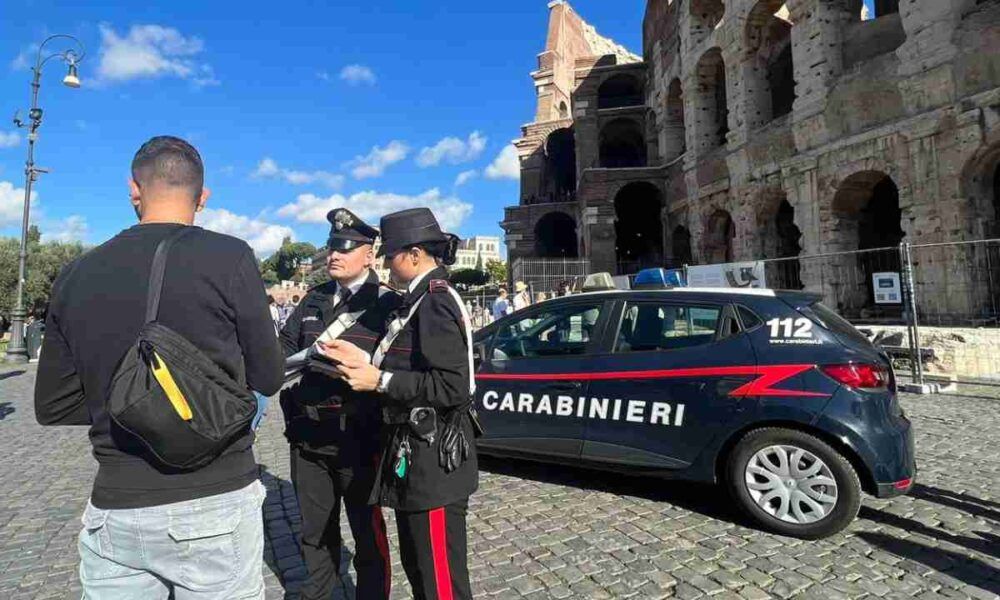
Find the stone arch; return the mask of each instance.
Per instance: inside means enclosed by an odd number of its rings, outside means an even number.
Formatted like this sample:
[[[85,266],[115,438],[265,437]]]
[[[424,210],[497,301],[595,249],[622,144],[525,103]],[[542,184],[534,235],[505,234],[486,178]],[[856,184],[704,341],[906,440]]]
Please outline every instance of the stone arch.
[[[575,135],[572,126],[555,130],[546,139],[544,148],[543,193],[550,197],[552,201],[571,201],[575,195],[576,185],[576,158]]]
[[[696,87],[695,104],[696,120],[695,124],[697,149],[700,153],[706,153],[717,147],[725,145],[729,128],[728,121],[729,111],[728,107],[725,65],[721,51],[717,46],[705,52],[699,60],[695,69],[695,83]]]
[[[693,255],[691,245],[691,234],[687,227],[678,224],[673,230],[671,234],[671,250],[673,266],[676,268],[686,265],[693,264]]]
[[[664,256],[663,251],[663,232],[661,212],[663,207],[663,194],[657,186],[648,182],[641,181],[630,183],[622,187],[617,193],[614,200],[615,211],[616,257],[619,273],[632,273],[642,268],[662,266]]]
[[[723,209],[718,209],[708,217],[704,235],[704,253],[705,259],[708,264],[728,263],[733,261],[733,241],[735,237],[735,224],[730,213]]]
[[[559,211],[554,211],[545,214],[537,221],[534,229],[535,241],[535,256],[542,258],[576,258],[578,254],[578,246],[577,227],[575,219],[567,213]]]
[[[690,28],[689,35],[692,48],[696,47],[709,37],[722,20],[725,13],[725,3],[721,0],[690,0]]]
[[[599,156],[600,166],[604,168],[615,168],[644,167],[647,163],[647,153],[645,137],[643,128],[636,120],[628,118],[618,118],[607,123],[601,129],[599,145]]]
[[[802,289],[801,263],[796,259],[801,253],[801,243],[802,233],[795,221],[795,211],[784,190],[770,190],[764,194],[760,203],[761,208],[757,215],[757,230],[759,234],[759,247],[760,257],[766,259],[784,259],[768,262],[767,279],[769,287],[784,289]]]
[[[839,240],[844,251],[869,251],[845,256],[840,261],[836,287],[840,288],[837,299],[838,308],[847,316],[854,318],[866,317],[874,314],[899,316],[901,307],[886,309],[875,306],[872,274],[876,272],[901,272],[900,256],[895,249],[905,237],[902,223],[899,190],[893,178],[882,170],[865,170],[853,174],[841,181],[833,198],[832,209],[835,220],[834,239]]]
[[[686,135],[684,113],[682,84],[679,79],[675,78],[669,84],[666,97],[663,128],[664,133],[663,160],[670,161],[684,154],[686,150]]]
[[[787,15],[787,10],[781,10],[786,6],[782,0],[759,0],[748,14],[744,35],[745,62],[743,70],[747,104],[746,108],[747,120],[751,130],[791,112],[795,97],[795,87],[793,61],[793,50],[791,38],[792,23],[781,15]]]
[[[559,105],[558,111],[558,115],[559,119],[565,119],[569,118],[569,109],[566,102],[562,101]]]
[[[641,106],[644,102],[643,83],[634,75],[622,73],[610,77],[601,84],[598,90],[598,108],[601,109],[634,106]]]
[[[969,230],[973,237],[984,238],[1000,238],[1000,142],[973,157],[963,169],[962,178],[963,193],[970,201]]]

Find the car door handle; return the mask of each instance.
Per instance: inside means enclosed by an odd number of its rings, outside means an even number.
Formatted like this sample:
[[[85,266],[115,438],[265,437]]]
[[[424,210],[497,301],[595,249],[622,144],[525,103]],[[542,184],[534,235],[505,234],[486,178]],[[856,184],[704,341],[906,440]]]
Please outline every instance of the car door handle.
[[[545,386],[548,390],[549,389],[556,391],[572,391],[580,389],[582,386],[581,382],[577,381],[569,381],[567,382],[563,382],[555,383]]]

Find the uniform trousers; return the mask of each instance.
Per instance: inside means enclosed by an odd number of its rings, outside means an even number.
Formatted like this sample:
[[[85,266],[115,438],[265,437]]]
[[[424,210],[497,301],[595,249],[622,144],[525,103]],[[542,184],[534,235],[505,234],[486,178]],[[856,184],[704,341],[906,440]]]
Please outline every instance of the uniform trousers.
[[[411,586],[415,600],[471,600],[472,596],[467,557],[467,530],[466,523],[468,499],[426,511],[396,511],[401,561]]]
[[[368,500],[374,476],[374,466],[344,465],[334,456],[310,452],[293,445],[291,452],[291,473],[300,507],[302,519],[302,554],[309,574],[300,594],[303,600],[328,600],[340,583],[339,571],[342,543],[340,523],[341,503],[344,504],[355,544],[353,563],[357,574],[357,598],[380,599],[389,597],[391,582],[391,565],[385,524],[380,507],[368,505]]]

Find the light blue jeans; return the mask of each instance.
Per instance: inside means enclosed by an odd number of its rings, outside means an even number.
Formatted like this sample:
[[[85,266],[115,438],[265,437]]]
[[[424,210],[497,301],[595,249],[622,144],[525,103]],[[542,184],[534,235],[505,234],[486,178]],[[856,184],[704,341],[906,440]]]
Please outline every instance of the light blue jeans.
[[[101,510],[88,503],[82,518],[83,526],[79,536],[80,575],[84,600],[160,600],[168,598],[172,589],[175,600],[265,600],[262,561],[264,547],[262,513],[262,505],[266,492],[259,480],[246,487],[232,492],[177,503],[137,509]]]

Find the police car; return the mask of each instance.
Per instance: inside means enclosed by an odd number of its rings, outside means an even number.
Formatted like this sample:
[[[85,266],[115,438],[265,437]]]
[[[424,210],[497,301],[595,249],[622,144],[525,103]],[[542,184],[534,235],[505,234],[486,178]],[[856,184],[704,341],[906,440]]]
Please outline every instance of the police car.
[[[897,400],[895,379],[889,358],[811,293],[761,289],[667,288],[662,270],[640,272],[630,291],[591,285],[582,293],[539,303],[506,317],[477,332],[474,347],[477,386],[476,407],[487,432],[478,442],[482,453],[723,484],[746,513],[762,527],[782,534],[812,539],[828,536],[846,527],[858,513],[861,491],[883,498],[906,493],[913,485],[916,470],[911,427]]]

